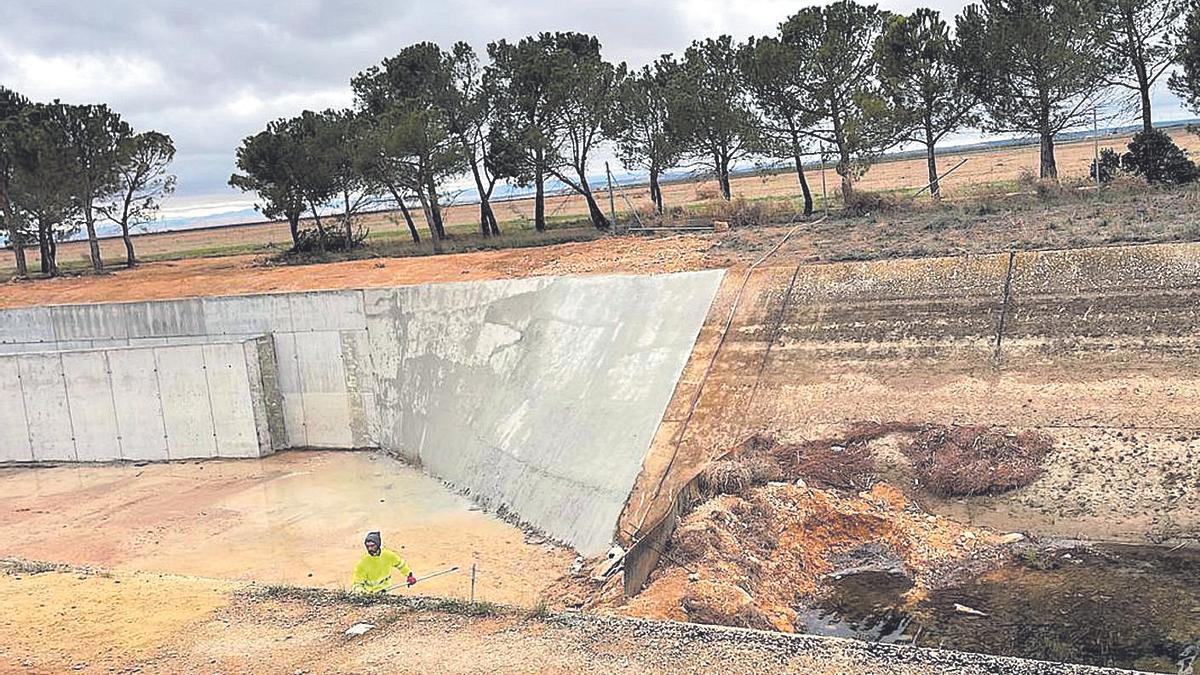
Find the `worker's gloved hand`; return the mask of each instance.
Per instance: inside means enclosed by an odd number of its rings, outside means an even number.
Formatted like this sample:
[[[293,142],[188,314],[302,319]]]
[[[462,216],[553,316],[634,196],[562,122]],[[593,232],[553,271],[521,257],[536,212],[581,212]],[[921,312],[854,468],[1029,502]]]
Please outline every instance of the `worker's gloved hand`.
[[[407,586],[411,587],[413,585],[417,582],[417,580],[413,573],[410,572],[407,578]]]

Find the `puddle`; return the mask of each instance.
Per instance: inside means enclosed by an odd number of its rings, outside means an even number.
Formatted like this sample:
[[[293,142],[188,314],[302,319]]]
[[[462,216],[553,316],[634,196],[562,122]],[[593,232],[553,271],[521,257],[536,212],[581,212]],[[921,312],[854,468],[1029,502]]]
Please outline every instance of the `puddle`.
[[[933,593],[918,601],[906,604],[904,595],[911,585],[903,575],[869,571],[839,579],[830,597],[799,613],[804,632],[890,643],[914,642],[918,645],[1054,661],[1175,673],[1183,672],[1200,647],[1200,552],[1131,546],[1107,545],[1026,553],[1017,560],[966,585]],[[956,604],[987,613],[987,617],[962,613]]]

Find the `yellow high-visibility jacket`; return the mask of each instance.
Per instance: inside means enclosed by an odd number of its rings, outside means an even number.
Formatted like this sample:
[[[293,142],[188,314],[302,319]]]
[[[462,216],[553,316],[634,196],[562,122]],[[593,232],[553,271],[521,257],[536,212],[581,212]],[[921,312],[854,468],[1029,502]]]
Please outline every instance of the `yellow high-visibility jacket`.
[[[392,585],[391,578],[391,569],[399,569],[401,580],[406,579],[411,572],[410,568],[402,557],[390,549],[383,548],[377,557],[365,553],[355,567],[352,580],[352,591],[371,593],[383,592]]]

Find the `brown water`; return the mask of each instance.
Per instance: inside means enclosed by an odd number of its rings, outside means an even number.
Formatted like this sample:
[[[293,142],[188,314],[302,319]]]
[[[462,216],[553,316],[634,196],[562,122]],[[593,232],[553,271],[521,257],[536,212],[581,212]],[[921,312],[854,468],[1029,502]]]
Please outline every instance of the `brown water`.
[[[371,452],[286,452],[255,460],[222,460],[136,465],[71,466],[0,469],[0,555],[102,567],[331,588],[346,588],[367,530],[382,530],[385,544],[401,553],[420,576],[456,565],[461,571],[431,579],[410,592],[469,599],[471,565],[477,568],[476,599],[533,606],[543,590],[571,565],[571,551],[527,538],[521,530],[486,513],[433,478],[393,458]]]
[[[870,572],[839,579],[835,592],[827,599],[800,612],[807,632],[883,642],[901,643],[1064,662],[1177,673],[1189,666],[1200,645],[1200,552],[1131,546],[1106,545],[1035,552],[1032,548],[1019,559],[967,585],[938,592],[915,603],[905,603],[904,593],[912,586],[902,575]],[[956,610],[955,603],[987,613],[981,617]]]

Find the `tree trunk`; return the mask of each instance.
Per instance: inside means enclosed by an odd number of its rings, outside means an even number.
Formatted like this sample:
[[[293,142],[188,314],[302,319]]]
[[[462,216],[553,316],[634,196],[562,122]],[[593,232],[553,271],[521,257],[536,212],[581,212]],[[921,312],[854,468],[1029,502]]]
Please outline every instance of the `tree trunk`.
[[[499,236],[499,230],[495,215],[489,201],[485,198],[480,201],[480,216],[481,234],[486,237],[495,236]]]
[[[353,247],[353,235],[348,190],[344,188],[343,192],[344,206],[344,230],[347,252]]]
[[[18,278],[28,278],[28,267],[24,247],[23,234],[19,229],[15,219],[8,193],[7,188],[0,187],[0,204],[3,208],[4,221],[8,226],[8,236],[14,252],[17,274]]]
[[[39,242],[41,249],[41,264],[42,272],[49,276],[58,276],[59,272],[57,261],[57,247],[52,232],[49,227],[43,228],[39,225]]]
[[[1149,82],[1144,64],[1135,64],[1138,81],[1141,104],[1141,112],[1143,131],[1148,132],[1153,130],[1150,93],[1151,85]]]
[[[1056,163],[1054,152],[1054,136],[1052,132],[1044,129],[1040,134],[1040,177],[1046,179],[1057,180],[1058,178]]]
[[[404,217],[412,239],[414,244],[420,244],[421,239],[411,214],[403,198],[393,191],[393,195],[397,202]]]
[[[727,160],[723,154],[719,152],[714,152],[714,165],[716,176],[723,199],[727,201],[731,201],[731,188],[728,173],[728,164]]]
[[[435,250],[440,250],[440,238],[437,230],[435,226],[433,217],[429,202],[428,195],[423,191],[418,191],[418,199],[421,205],[422,209],[434,246]]]
[[[85,204],[84,209],[85,222],[93,271],[98,273],[103,271],[103,264],[98,239],[96,232],[94,217],[90,205]]]
[[[650,192],[652,201],[657,211],[660,215],[664,214],[664,206],[661,188],[659,181],[659,171],[657,167],[651,167],[650,172]]]
[[[489,196],[483,186],[483,181],[476,163],[472,161],[471,166],[473,178],[476,186],[480,202],[480,232],[485,238],[491,236],[494,232],[498,231],[489,201]]]
[[[325,231],[320,216],[316,207],[310,201],[310,206],[318,232],[318,252],[325,253]]]
[[[833,141],[837,148],[839,161],[835,169],[840,178],[843,203],[844,206],[849,206],[853,198],[853,182],[851,158],[844,131],[843,120],[840,114],[841,105],[837,98],[833,96],[830,100],[830,116],[833,132]]]
[[[596,201],[588,183],[584,172],[576,167],[580,182],[581,191],[586,201],[589,212],[589,216],[594,227],[599,230],[606,231],[610,229],[611,224]]]
[[[10,237],[14,253],[17,272],[17,276],[23,279],[28,278],[28,268],[22,234],[15,231],[10,231]]]
[[[491,236],[499,236],[501,232],[498,225],[498,220],[495,214],[494,210],[491,206],[490,201],[491,188],[488,189],[488,200],[487,209],[489,221],[491,229]]]
[[[293,251],[298,250],[299,246],[299,224],[300,212],[290,212],[286,214],[289,225],[290,234],[293,246]]]
[[[432,223],[436,228],[437,233],[439,240],[447,238],[440,208],[439,199],[436,186],[430,177],[426,182],[426,188],[429,200],[429,209],[432,219]]]
[[[536,170],[535,179],[535,191],[534,222],[535,230],[543,233],[546,229],[545,202],[544,186],[545,180],[545,175],[540,165]]]
[[[797,175],[802,191],[804,202],[804,216],[810,216],[813,212],[813,197],[804,170],[802,157],[800,151],[797,135],[793,131],[793,138],[792,142],[795,167]]]
[[[929,180],[930,194],[935,201],[941,201],[940,184],[936,161],[934,144],[930,141],[926,146],[927,174]]]
[[[122,231],[122,237],[126,252],[126,259],[127,267],[132,268],[137,264],[134,247],[131,238],[127,219],[121,223]]]
[[[40,269],[43,274],[50,274],[51,256],[49,249],[49,244],[47,240],[45,228],[39,222],[38,231],[38,240],[40,263]]]

